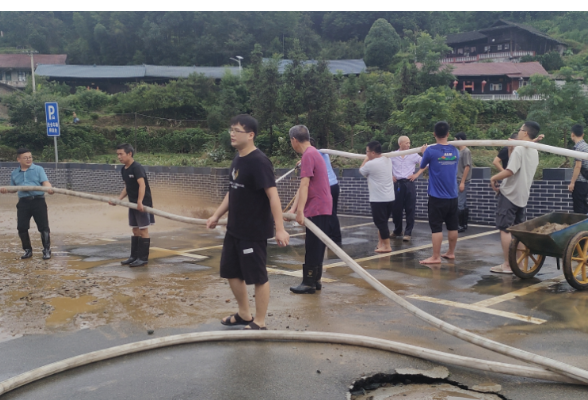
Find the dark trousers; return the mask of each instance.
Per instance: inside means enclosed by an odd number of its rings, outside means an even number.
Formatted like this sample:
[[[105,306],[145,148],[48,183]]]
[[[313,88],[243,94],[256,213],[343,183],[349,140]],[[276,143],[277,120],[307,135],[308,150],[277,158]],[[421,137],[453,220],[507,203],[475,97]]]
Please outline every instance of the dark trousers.
[[[402,232],[402,226],[403,212],[406,212],[406,227],[404,231],[404,235],[411,236],[414,225],[415,218],[416,198],[416,184],[408,179],[401,179],[394,183],[395,194],[395,198],[392,215],[395,228],[393,232],[399,236]]]
[[[392,213],[394,201],[388,202],[370,202],[372,213],[373,220],[380,234],[380,238],[384,240],[390,238],[390,234],[388,225],[388,221]]]
[[[338,183],[334,185],[330,186],[333,203],[332,213],[328,233],[329,236],[336,244],[341,245],[342,241],[341,230],[340,225],[337,214],[338,199],[340,192],[340,188]]]
[[[323,263],[325,250],[326,246],[310,229],[306,228],[305,249],[305,265],[308,267],[315,267],[322,266]],[[320,216],[309,217],[308,219],[313,222],[316,226],[327,234],[331,220],[331,215],[318,215]]]
[[[573,205],[573,209],[574,213],[588,214],[588,203],[587,199],[588,193],[588,182],[580,182],[576,181],[575,184],[574,189],[572,193]]]
[[[27,197],[21,198],[17,204],[17,228],[19,232],[27,232],[30,228],[30,219],[33,217],[39,232],[49,232],[49,227],[47,207],[44,197],[35,196],[34,198]]]

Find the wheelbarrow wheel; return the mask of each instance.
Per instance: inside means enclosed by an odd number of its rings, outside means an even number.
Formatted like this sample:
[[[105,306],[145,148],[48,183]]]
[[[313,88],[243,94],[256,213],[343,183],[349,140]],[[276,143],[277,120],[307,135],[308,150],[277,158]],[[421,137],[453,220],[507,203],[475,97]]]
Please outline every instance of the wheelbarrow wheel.
[[[546,257],[543,255],[532,253],[530,249],[525,246],[518,238],[513,237],[509,250],[509,263],[514,274],[521,279],[529,279],[536,275],[543,265]]]
[[[588,289],[588,232],[584,231],[577,234],[569,241],[564,252],[563,267],[564,276],[570,285],[576,289],[580,290],[584,290]]]

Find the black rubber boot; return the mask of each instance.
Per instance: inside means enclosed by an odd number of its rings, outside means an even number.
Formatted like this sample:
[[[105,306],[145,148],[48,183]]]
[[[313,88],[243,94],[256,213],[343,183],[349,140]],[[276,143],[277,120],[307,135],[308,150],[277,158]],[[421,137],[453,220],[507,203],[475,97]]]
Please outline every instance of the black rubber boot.
[[[458,227],[458,231],[459,233],[463,232],[468,228],[464,226],[464,220],[465,210],[458,210],[458,216],[459,220]]]
[[[121,262],[122,265],[128,265],[135,261],[137,258],[137,252],[138,244],[140,237],[141,236],[132,236],[131,239],[131,252],[130,257],[126,260]]]
[[[128,265],[131,267],[139,267],[148,264],[149,251],[150,243],[150,238],[145,238],[139,237],[137,249],[137,259]]]
[[[26,232],[19,232],[19,236],[21,240],[22,246],[22,247],[25,252],[21,257],[21,259],[26,259],[32,257],[32,247],[29,234],[28,231],[24,231]]]
[[[301,284],[295,287],[290,287],[290,291],[297,294],[314,294],[316,291],[316,282],[315,278],[316,268],[314,267],[309,267],[303,264],[303,280]]]
[[[323,269],[322,265],[317,267],[316,266],[315,275],[315,281],[316,279],[315,286],[316,290],[321,290],[322,288],[322,283],[321,281]]]
[[[47,260],[51,258],[51,249],[50,232],[48,231],[45,231],[41,232],[41,239],[43,247],[43,255],[42,259]]]

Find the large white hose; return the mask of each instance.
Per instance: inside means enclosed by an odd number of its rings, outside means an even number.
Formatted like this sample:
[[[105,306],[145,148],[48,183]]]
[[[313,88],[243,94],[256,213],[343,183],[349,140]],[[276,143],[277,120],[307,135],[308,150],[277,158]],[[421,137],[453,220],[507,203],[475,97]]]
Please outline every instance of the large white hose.
[[[42,186],[5,186],[0,188],[1,189],[6,189],[7,192],[28,191],[40,191],[47,192],[52,191],[55,193],[108,203],[111,203],[137,210],[137,204],[108,197],[58,188]],[[159,210],[150,207],[144,206],[144,211],[164,218],[180,222],[197,225],[206,225],[207,220],[203,219],[194,218],[177,215]],[[226,225],[227,221],[228,220],[224,219],[218,222],[218,225]]]
[[[553,371],[588,384],[588,371],[545,357],[521,350],[480,336],[445,322],[429,314],[415,306],[392,291],[376,279],[358,264],[338,246],[321,230],[311,220],[305,219],[305,225],[339,257],[343,261],[356,273],[374,288],[385,296],[393,301],[412,314],[447,333],[484,348],[524,361],[539,365]],[[295,220],[295,214],[284,214],[284,217],[290,220]]]
[[[141,341],[113,347],[76,356],[37,368],[6,380],[0,383],[0,396],[17,388],[52,375],[96,362],[134,353],[175,345],[194,343],[229,341],[264,340],[281,340],[349,345],[364,347],[399,353],[441,363],[476,369],[491,372],[539,379],[578,384],[583,383],[534,367],[509,364],[460,356],[398,342],[364,336],[326,332],[265,331],[250,331],[240,330],[233,331],[199,332],[175,335]]]
[[[521,146],[529,148],[533,148],[540,151],[581,159],[588,160],[588,153],[552,146],[528,141],[514,140],[457,140],[455,141],[450,141],[447,143],[456,146],[480,146],[484,147],[491,146]],[[356,159],[365,159],[365,154],[359,154],[327,149],[319,149],[321,153]],[[416,147],[411,149],[403,151],[398,151],[386,153],[382,153],[382,156],[391,158],[420,152],[421,147]],[[437,144],[432,144],[432,146]]]

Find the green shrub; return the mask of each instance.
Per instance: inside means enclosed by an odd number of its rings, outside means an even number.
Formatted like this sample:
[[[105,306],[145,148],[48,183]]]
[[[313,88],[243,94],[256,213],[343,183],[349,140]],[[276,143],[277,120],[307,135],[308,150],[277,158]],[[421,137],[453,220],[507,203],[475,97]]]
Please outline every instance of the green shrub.
[[[8,146],[2,145],[0,145],[0,160],[7,161],[14,161],[16,158],[16,149]]]

